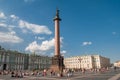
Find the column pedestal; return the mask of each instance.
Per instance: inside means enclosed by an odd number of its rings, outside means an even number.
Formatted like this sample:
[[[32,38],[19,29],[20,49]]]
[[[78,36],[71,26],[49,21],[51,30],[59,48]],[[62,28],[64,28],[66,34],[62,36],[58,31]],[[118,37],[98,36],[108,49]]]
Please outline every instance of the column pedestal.
[[[55,56],[53,57],[52,58],[52,64],[50,69],[58,73],[62,73],[64,68],[64,66],[63,62],[64,58],[61,56]]]

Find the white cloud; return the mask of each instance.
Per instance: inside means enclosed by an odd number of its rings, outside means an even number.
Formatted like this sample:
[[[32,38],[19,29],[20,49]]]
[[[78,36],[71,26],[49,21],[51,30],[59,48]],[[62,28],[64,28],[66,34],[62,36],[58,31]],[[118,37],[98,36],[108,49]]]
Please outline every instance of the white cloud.
[[[35,39],[42,40],[46,39],[43,37],[39,37],[35,36]]]
[[[16,36],[14,31],[10,32],[0,32],[0,42],[5,43],[3,42],[15,43],[19,43],[23,41],[22,39],[17,36]]]
[[[39,25],[30,23],[26,21],[22,20],[17,16],[13,14],[8,16],[8,20],[7,18],[6,20],[7,16],[4,16],[6,15],[2,12],[0,12],[0,20],[1,18],[0,23],[0,27],[6,27],[7,25],[7,28],[12,27],[12,28],[16,28],[17,27],[22,29],[20,30],[24,33],[29,33],[27,32],[31,33],[32,32],[36,34],[48,34],[49,35],[53,33],[48,29],[48,27],[44,25]]]
[[[27,21],[20,20],[19,23],[20,28],[24,28],[28,29],[37,34],[52,34],[52,33],[47,27],[43,25],[39,25],[26,22]]]
[[[22,33],[20,34],[23,38],[24,36],[23,32],[24,33],[28,33],[28,32],[32,34],[30,35],[34,35],[36,36],[36,34],[45,34],[49,35],[53,33],[48,29],[48,27],[44,25],[39,25],[30,23],[26,21],[22,20],[17,16],[13,14],[11,15],[6,16],[3,12],[0,12],[0,27],[3,27],[1,28],[0,37],[0,42],[3,43],[19,43],[23,41],[24,40],[19,37],[19,33]],[[48,51],[52,49],[53,49],[54,45],[54,39],[49,40],[45,40],[45,37],[37,37],[35,38],[39,40],[43,40],[44,40],[40,45],[36,42],[38,41],[35,41],[29,44],[27,48],[26,46],[26,51],[31,51],[29,52],[38,51],[45,53],[43,52]],[[29,0],[25,0],[27,1]],[[62,39],[61,40],[62,42]]]
[[[54,48],[55,40],[54,38],[50,40],[47,40],[43,41],[40,47],[40,48],[42,51],[46,51]],[[60,43],[64,42],[63,41],[62,38],[63,40],[62,36],[60,39]]]
[[[0,18],[2,19],[6,19],[6,17],[4,13],[2,12],[0,12]]]
[[[52,49],[54,46],[54,39],[52,39],[48,41],[48,40],[43,41],[42,44],[39,44],[35,41],[29,44],[27,48],[26,46],[26,49],[24,50],[32,52],[42,51],[46,51]]]
[[[60,42],[63,43],[63,39],[65,38],[61,37],[60,38]]]
[[[68,52],[64,50],[62,51],[61,52],[62,57],[63,56]]]
[[[10,14],[10,18],[15,19],[19,19],[19,17],[12,14],[11,16]]]
[[[61,51],[62,54],[64,54],[68,51],[62,50],[64,51]]]
[[[47,40],[43,41],[40,47],[40,48],[42,51],[46,51],[51,49],[55,46],[54,45],[55,40],[53,39],[49,40],[50,41]]]
[[[10,16],[11,18],[6,19],[7,18],[7,16],[5,16],[5,14],[3,12],[0,12],[0,18],[1,20],[0,20],[0,27],[3,27],[4,28],[3,31],[0,32],[0,42],[5,43],[7,42],[7,43],[19,43],[23,41],[23,39],[22,39],[16,35],[16,32],[13,29],[16,26],[15,23],[12,23],[11,20],[17,18],[15,15],[12,15]],[[13,18],[11,19],[11,18]]]
[[[38,37],[38,40],[42,40],[46,38],[43,37]]]
[[[54,38],[50,40],[46,40],[44,41],[40,44],[37,43],[37,41],[35,41],[31,43],[27,46],[25,50],[27,51],[34,52],[41,52],[48,51],[54,49],[54,45],[55,39]],[[62,43],[62,38],[61,41]]]
[[[26,47],[25,51],[26,49],[26,51],[35,52],[40,50],[40,45],[36,43],[38,42],[35,41],[31,43],[27,46],[29,47]]]
[[[15,31],[11,31],[10,34],[12,35],[16,35],[16,32]]]
[[[92,42],[88,41],[90,42],[83,42],[82,45],[84,46],[88,45],[92,45]]]
[[[4,23],[0,23],[0,27],[5,27],[8,26]]]

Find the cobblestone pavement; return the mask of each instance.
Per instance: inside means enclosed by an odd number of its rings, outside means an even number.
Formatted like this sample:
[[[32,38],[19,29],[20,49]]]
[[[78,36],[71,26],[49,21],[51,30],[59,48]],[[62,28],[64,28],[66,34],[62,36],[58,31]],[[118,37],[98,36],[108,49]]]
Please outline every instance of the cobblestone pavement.
[[[0,75],[0,80],[107,80],[118,74],[120,74],[120,70],[116,71],[109,71],[101,73],[87,73],[83,74],[78,72],[76,73],[74,73],[74,75],[70,77],[64,76],[64,77],[50,76],[50,75],[43,77],[45,76],[26,76],[23,78],[13,78],[9,76],[11,75]],[[120,78],[116,79],[119,80],[120,80]]]

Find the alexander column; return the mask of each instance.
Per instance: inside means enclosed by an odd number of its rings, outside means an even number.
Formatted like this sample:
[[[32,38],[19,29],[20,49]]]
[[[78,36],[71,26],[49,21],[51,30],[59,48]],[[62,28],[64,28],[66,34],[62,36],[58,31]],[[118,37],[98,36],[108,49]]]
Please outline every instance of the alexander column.
[[[63,56],[61,56],[60,51],[60,34],[59,30],[60,26],[58,25],[60,25],[59,21],[61,21],[60,17],[59,16],[59,10],[57,10],[56,13],[56,15],[54,19],[55,25],[55,53],[53,57],[52,58],[52,64],[51,69],[56,72],[62,73],[63,71],[64,66],[63,61],[64,57],[63,59]]]
[[[59,17],[59,10],[57,10],[56,13],[56,15],[54,19],[55,25],[55,56],[59,56],[60,54],[60,38],[59,25],[59,21],[61,21],[61,19]]]

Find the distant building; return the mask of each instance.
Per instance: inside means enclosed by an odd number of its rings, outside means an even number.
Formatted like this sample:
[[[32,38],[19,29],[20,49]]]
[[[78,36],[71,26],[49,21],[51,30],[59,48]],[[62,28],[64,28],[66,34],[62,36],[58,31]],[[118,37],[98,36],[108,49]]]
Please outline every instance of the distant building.
[[[8,65],[8,71],[9,69],[12,70],[25,70],[29,67],[27,66],[28,62],[28,54],[25,54],[17,52],[9,52],[8,55],[9,59],[7,63],[8,63],[7,67]],[[8,59],[7,57],[6,59]]]
[[[28,55],[27,54],[23,54],[16,51],[9,51],[1,50],[0,53],[0,69],[3,70],[24,70],[28,68],[27,66],[28,62],[28,61],[27,58],[28,60]]]
[[[114,64],[115,67],[120,67],[120,61],[116,61]]]
[[[50,67],[51,63],[51,57],[46,56],[42,56],[34,54],[30,54],[32,55],[29,55],[29,60],[28,69],[31,70],[36,70],[41,69],[39,70],[48,69]]]
[[[72,68],[76,69],[85,68],[86,69],[99,68],[109,67],[110,65],[110,59],[105,57],[103,57],[99,55],[86,55],[84,56],[78,56],[67,58],[64,59],[64,64],[66,69],[67,68],[74,69]]]
[[[36,70],[40,69],[38,70],[49,68],[51,64],[51,57],[46,56],[34,55],[33,54],[31,55],[23,53],[22,53],[15,51],[11,51],[7,50],[9,51],[4,50],[0,50],[0,70],[29,70],[27,69],[32,70],[34,70],[38,69]]]

